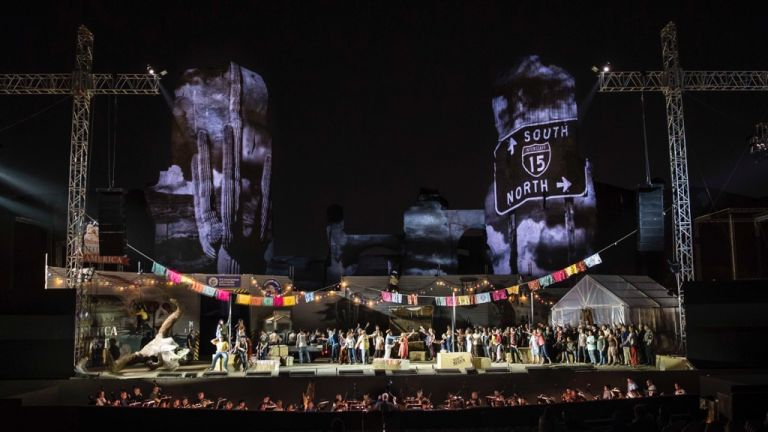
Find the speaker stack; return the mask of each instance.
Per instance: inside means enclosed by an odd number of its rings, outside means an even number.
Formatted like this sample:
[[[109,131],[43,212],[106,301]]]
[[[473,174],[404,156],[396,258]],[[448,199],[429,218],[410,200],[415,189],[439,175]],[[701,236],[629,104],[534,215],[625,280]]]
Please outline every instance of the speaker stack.
[[[99,223],[99,251],[101,256],[124,256],[126,253],[126,234],[124,204],[124,189],[98,189],[99,199],[98,221]]]

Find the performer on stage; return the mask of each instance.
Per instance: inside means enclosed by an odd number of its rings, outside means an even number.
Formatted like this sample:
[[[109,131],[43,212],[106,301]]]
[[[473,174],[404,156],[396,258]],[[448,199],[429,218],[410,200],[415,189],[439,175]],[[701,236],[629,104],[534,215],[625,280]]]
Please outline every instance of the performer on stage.
[[[218,360],[221,359],[223,360],[223,365],[222,369],[228,372],[228,358],[229,345],[226,341],[223,336],[220,336],[216,339],[211,340],[211,343],[216,346],[216,352],[213,358],[209,371],[213,371]]]
[[[216,339],[223,337],[224,339],[228,339],[228,328],[225,323],[223,319],[220,319],[217,324],[216,331]]]
[[[413,330],[409,333],[405,334],[405,333],[400,336],[399,357],[401,359],[408,359],[409,350],[408,345],[408,339],[417,332]]]
[[[384,357],[385,343],[385,338],[383,333],[378,329],[375,334],[374,342],[375,350],[373,358],[380,358]]]
[[[247,338],[243,337],[238,337],[235,344],[234,349],[235,354],[239,360],[243,372],[247,372],[249,364],[247,356],[248,348],[248,343]]]
[[[432,361],[435,357],[434,347],[435,339],[435,334],[434,330],[430,327],[427,331],[423,326],[420,326],[419,331],[424,337],[424,341],[426,352],[428,356],[427,360]]]
[[[365,327],[358,330],[358,338],[356,344],[356,348],[360,355],[360,361],[363,365],[367,364],[366,358],[368,353],[370,343],[370,339],[373,335],[367,335]]]
[[[384,358],[386,359],[390,359],[392,350],[397,337],[393,336],[392,332],[389,328],[386,332],[384,351]]]
[[[302,365],[304,362],[305,355],[307,359],[307,363],[311,363],[311,359],[308,351],[307,342],[307,335],[302,328],[298,334],[297,333],[296,340],[296,346],[298,351],[299,361]]]

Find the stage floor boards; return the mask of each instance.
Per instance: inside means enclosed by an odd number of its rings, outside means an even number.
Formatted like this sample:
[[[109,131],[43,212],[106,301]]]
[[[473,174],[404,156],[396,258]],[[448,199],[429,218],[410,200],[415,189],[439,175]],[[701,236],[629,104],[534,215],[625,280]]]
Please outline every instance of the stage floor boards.
[[[530,369],[539,370],[581,370],[588,369],[595,372],[639,371],[658,371],[658,368],[644,365],[640,366],[594,366],[587,364],[562,364],[558,363],[544,365],[509,363],[501,363],[492,363],[490,372],[486,370],[470,370],[469,373],[483,374],[496,372],[500,369],[506,369],[510,373],[528,373]],[[307,364],[295,364],[291,366],[280,366],[279,372],[284,375],[293,372],[313,372],[318,376],[343,376],[344,371],[367,371],[374,372],[372,365],[326,363],[318,362]],[[118,373],[101,370],[93,370],[99,374],[98,378],[113,379],[142,379],[155,378],[167,372],[162,370],[149,371],[142,365],[133,365]],[[417,362],[411,361],[408,370],[415,373],[427,375],[436,373],[435,362]],[[208,363],[198,362],[196,363],[182,366],[172,372],[185,374],[196,373],[200,376],[210,367]],[[217,376],[217,378],[242,378],[246,376],[245,372],[230,370],[229,374]]]

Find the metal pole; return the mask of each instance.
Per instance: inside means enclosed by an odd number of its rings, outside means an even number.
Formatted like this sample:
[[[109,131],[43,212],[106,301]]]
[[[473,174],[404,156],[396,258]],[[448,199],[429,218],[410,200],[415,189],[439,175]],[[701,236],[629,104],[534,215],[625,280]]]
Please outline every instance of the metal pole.
[[[228,331],[227,342],[231,344],[232,326],[232,295],[229,296],[228,309],[229,307],[228,314]]]
[[[451,330],[452,334],[451,336],[452,346],[452,352],[455,352],[455,342],[456,336],[455,332],[456,316],[456,295],[454,291],[452,295],[453,299],[452,321],[452,326]]]
[[[529,322],[530,326],[533,327],[534,311],[534,295],[533,291],[530,291],[529,295],[530,301],[530,306],[531,310]]]

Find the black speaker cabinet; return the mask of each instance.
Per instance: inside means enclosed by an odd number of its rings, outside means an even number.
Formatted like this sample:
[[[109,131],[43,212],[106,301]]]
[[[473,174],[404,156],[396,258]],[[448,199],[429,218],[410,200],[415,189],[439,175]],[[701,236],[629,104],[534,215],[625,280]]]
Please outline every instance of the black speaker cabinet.
[[[99,208],[98,212],[99,232],[99,251],[101,256],[123,256],[126,252],[126,232],[124,206],[124,189],[99,189]]]
[[[637,193],[638,225],[637,250],[643,252],[660,251],[664,251],[664,223],[663,184],[653,184],[646,186],[639,186]]]

